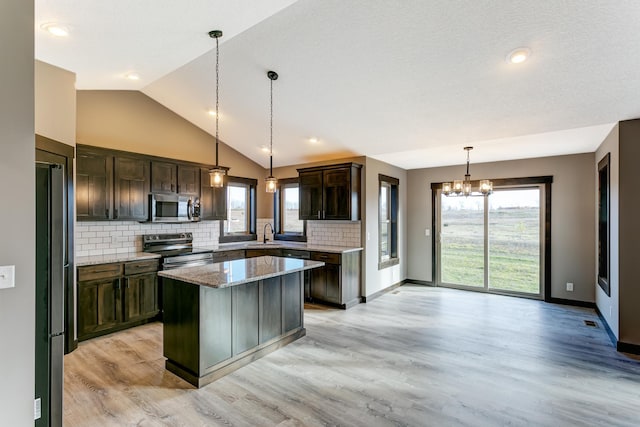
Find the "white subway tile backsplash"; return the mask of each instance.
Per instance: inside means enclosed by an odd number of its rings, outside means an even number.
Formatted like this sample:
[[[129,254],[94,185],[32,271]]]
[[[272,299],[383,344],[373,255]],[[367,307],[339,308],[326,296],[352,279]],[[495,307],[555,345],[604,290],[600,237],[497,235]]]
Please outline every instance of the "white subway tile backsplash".
[[[213,245],[218,243],[219,233],[219,221],[203,221],[199,223],[171,224],[142,224],[135,222],[115,221],[107,222],[77,222],[75,228],[76,257],[142,251],[143,245],[141,236],[145,234],[160,233],[193,232],[195,245]]]

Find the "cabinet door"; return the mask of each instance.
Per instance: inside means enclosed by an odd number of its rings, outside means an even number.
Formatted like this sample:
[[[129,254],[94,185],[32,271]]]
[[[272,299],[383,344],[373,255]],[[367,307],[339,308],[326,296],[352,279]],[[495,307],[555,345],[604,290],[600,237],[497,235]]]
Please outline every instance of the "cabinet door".
[[[326,265],[323,267],[315,268],[311,270],[310,291],[310,295],[312,299],[325,300],[326,290]]]
[[[351,197],[350,184],[351,172],[350,168],[342,168],[338,169],[333,169],[324,171],[323,182],[324,189],[323,196],[324,204],[323,215],[323,219],[330,220],[350,220],[351,204]]]
[[[321,219],[323,208],[322,171],[310,171],[308,172],[300,172],[299,177],[299,218],[303,220],[314,220]]]
[[[78,282],[78,306],[77,310],[78,324],[78,337],[80,340],[88,337],[97,332],[106,330],[115,327],[121,320],[120,278],[113,278],[99,281],[87,282]]]
[[[124,292],[124,321],[129,322],[149,318],[154,316],[159,313],[158,302],[157,273],[143,274],[125,277]]]
[[[142,159],[119,157],[115,158],[115,209],[113,219],[126,220],[144,221],[148,219],[148,202],[149,186],[149,161]]]
[[[327,301],[337,303],[342,303],[341,298],[341,266],[333,264],[325,264],[326,276],[326,292],[324,300]]]
[[[177,193],[187,195],[200,196],[200,168],[194,166],[178,165],[177,169],[178,173]]]
[[[76,211],[77,219],[81,221],[86,220],[105,220],[111,217],[112,163],[114,159],[110,156],[88,152],[78,149],[76,164]]]
[[[177,192],[177,184],[176,165],[173,163],[153,161],[151,168],[151,192],[157,192],[172,193]]]
[[[209,174],[208,169],[201,169],[201,181],[200,204],[201,211],[200,216],[201,220],[222,220],[227,219],[226,204],[226,186],[219,188],[213,188],[209,186]]]

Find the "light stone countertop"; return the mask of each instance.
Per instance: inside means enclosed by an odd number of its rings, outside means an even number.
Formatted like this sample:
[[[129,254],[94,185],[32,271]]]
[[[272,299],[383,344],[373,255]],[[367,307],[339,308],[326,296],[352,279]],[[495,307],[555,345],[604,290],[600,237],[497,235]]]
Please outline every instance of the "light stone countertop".
[[[76,267],[83,266],[103,264],[116,263],[132,261],[141,261],[155,259],[159,259],[161,256],[157,254],[142,252],[128,252],[126,253],[113,254],[89,256],[84,256],[75,258],[75,263]]]
[[[194,248],[205,249],[211,250],[213,252],[218,252],[234,250],[259,249],[290,249],[316,252],[339,253],[345,253],[363,251],[362,247],[339,246],[325,245],[314,245],[303,242],[275,241],[270,241],[266,244],[256,241],[233,243],[225,243],[217,245],[200,246],[194,244]]]
[[[159,276],[173,279],[197,285],[219,288],[234,286],[291,273],[315,268],[323,266],[323,262],[271,256],[262,256],[253,258],[241,259],[193,267],[187,267],[157,272]]]

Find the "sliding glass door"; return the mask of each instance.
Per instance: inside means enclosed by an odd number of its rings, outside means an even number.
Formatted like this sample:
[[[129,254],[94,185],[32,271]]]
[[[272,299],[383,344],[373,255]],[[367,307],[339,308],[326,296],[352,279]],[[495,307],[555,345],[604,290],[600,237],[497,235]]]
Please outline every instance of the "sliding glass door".
[[[441,195],[437,198],[439,205],[438,210],[437,285],[465,288],[501,293],[523,294],[533,297],[542,297],[541,267],[543,231],[541,221],[542,215],[541,206],[542,186],[532,187],[504,188],[497,189],[488,197],[448,197]]]
[[[484,287],[485,232],[484,227],[484,198],[472,197],[441,197],[440,261],[441,271],[441,282],[454,285],[478,287]]]

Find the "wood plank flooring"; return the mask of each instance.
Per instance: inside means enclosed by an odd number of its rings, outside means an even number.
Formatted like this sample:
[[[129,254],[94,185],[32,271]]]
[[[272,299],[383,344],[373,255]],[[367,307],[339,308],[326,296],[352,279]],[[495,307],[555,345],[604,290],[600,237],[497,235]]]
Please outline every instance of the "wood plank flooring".
[[[640,359],[615,351],[597,315],[590,309],[553,305],[538,301],[447,289],[406,285],[371,302],[345,311],[309,306],[304,310],[307,336],[199,390],[164,369],[161,323],[151,324],[81,343],[78,349],[65,357],[64,421],[67,426],[311,426],[336,425],[361,426],[640,426]],[[598,328],[585,326],[584,319],[597,321]]]

